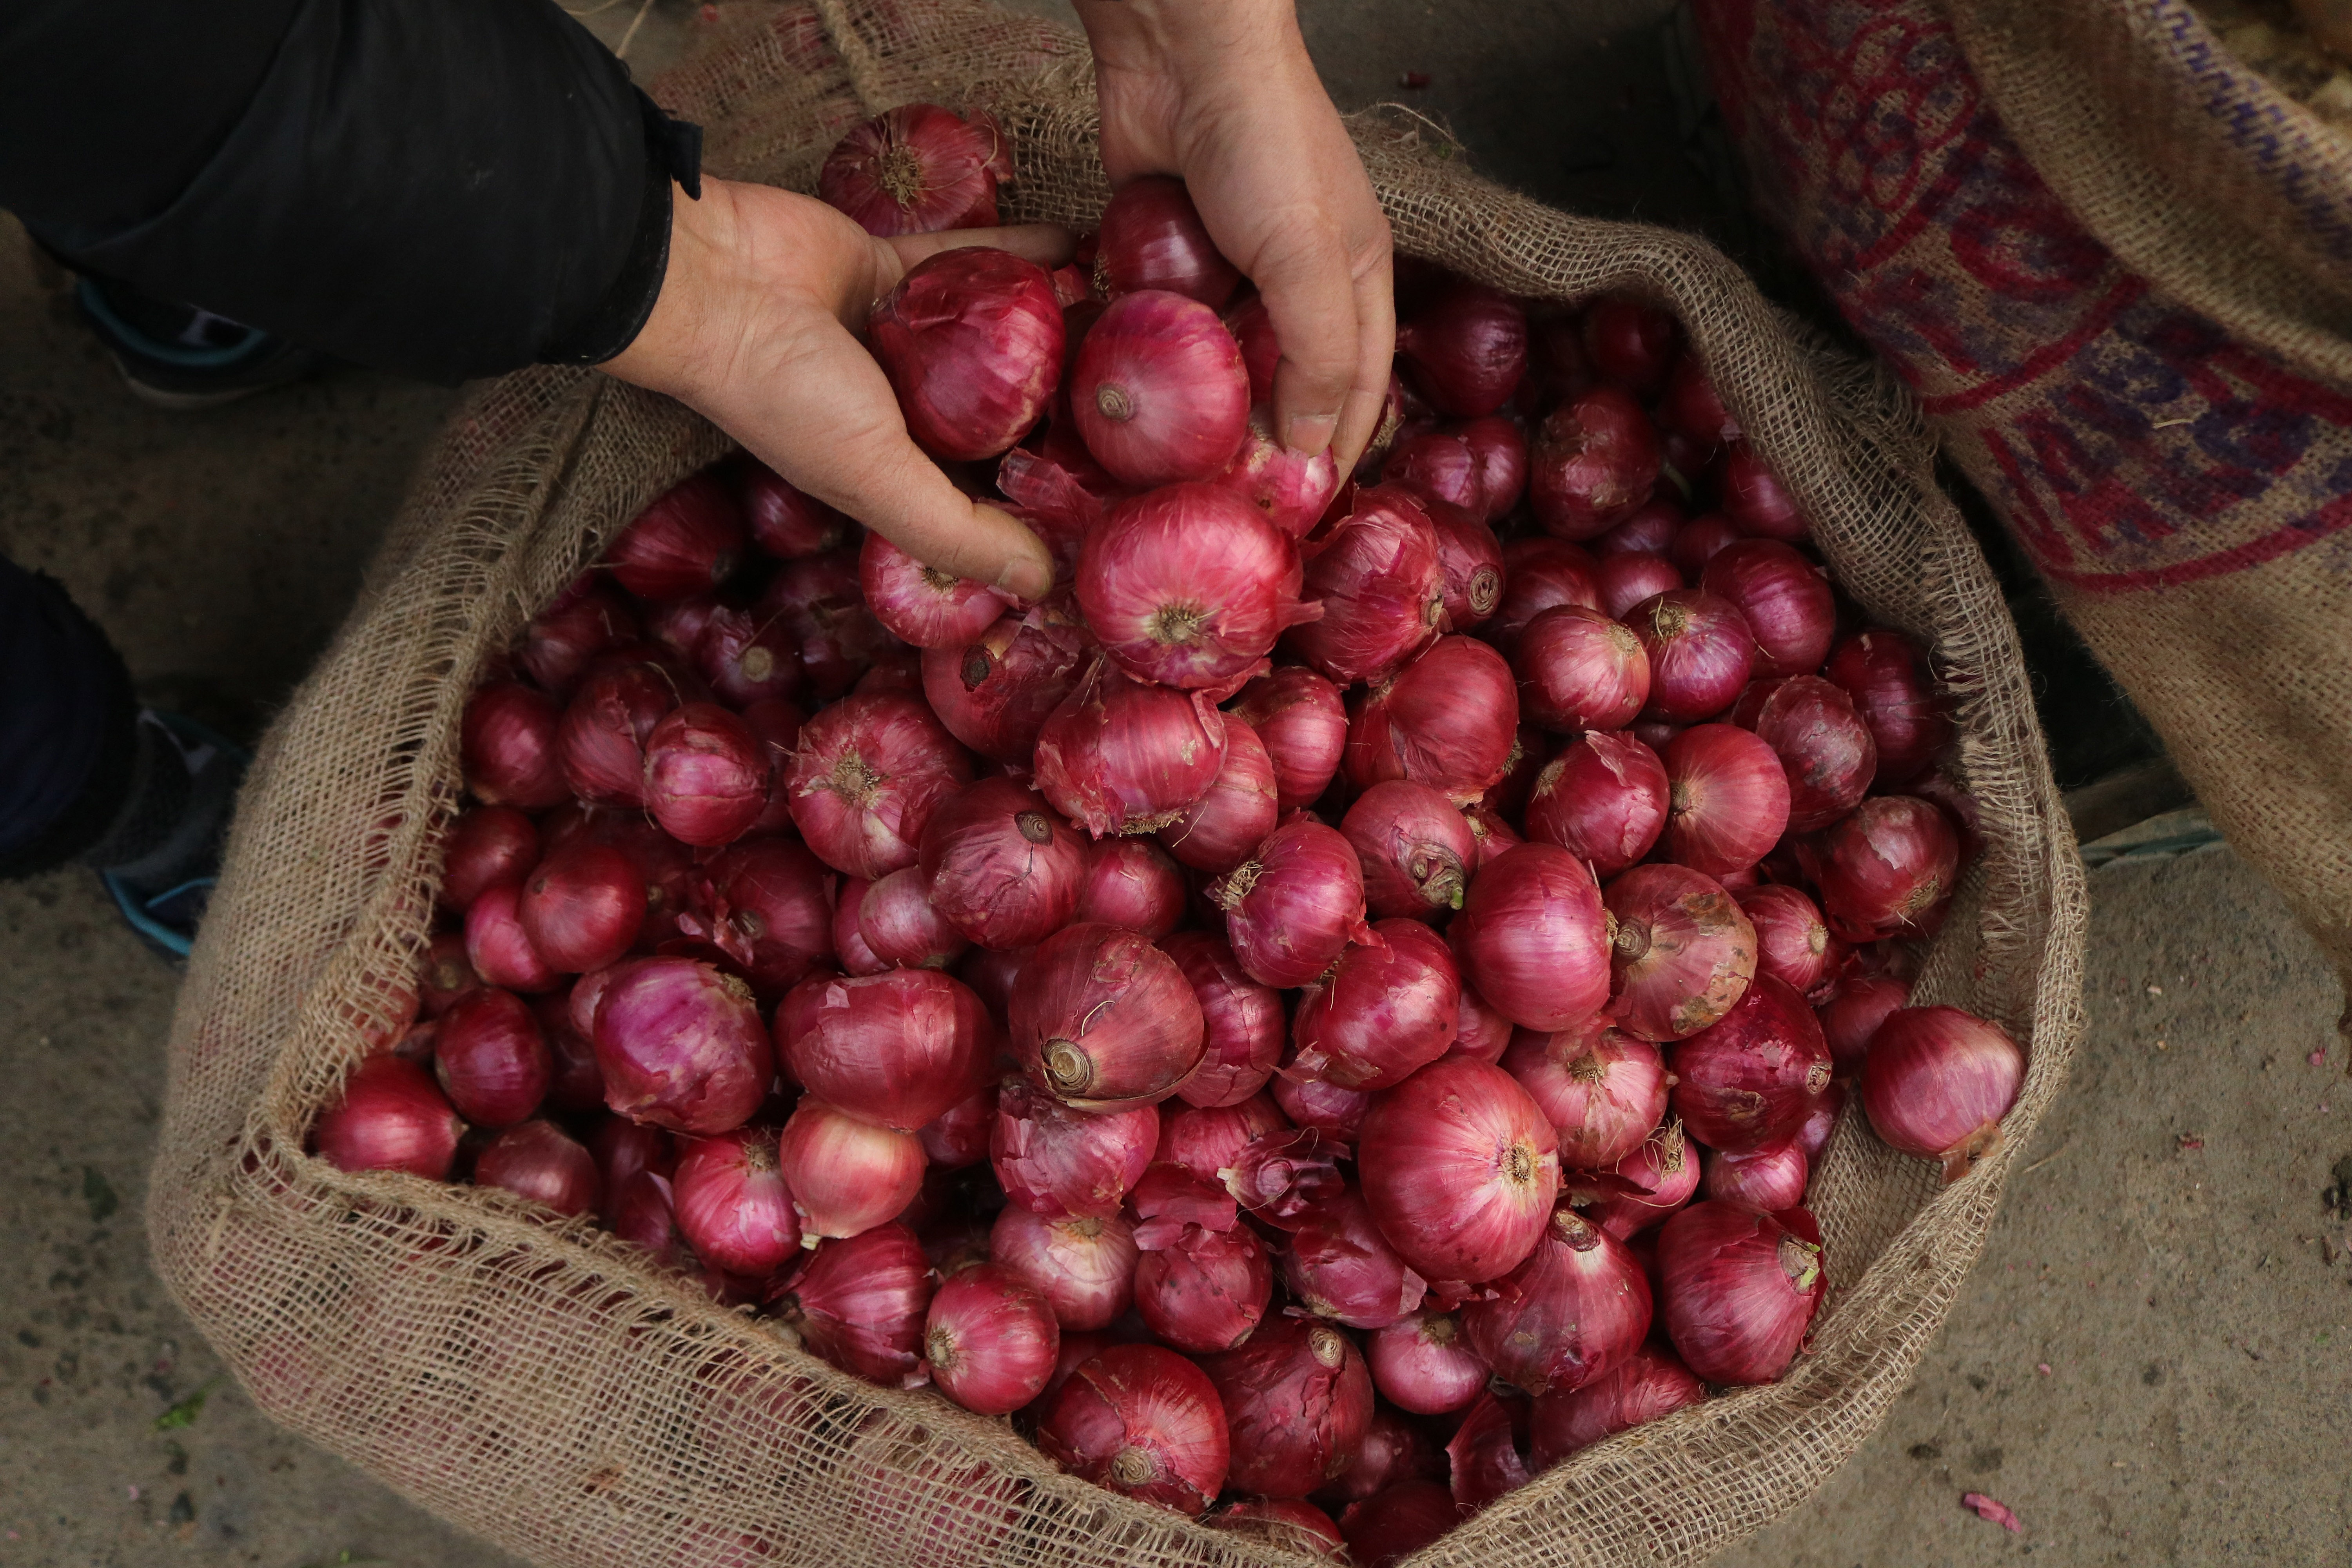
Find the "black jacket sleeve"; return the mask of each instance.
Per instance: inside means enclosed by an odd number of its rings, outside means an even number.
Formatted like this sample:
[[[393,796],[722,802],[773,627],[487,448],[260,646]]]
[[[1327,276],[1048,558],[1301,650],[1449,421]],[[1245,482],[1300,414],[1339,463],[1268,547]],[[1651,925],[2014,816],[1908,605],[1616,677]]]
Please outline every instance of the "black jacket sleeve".
[[[630,84],[625,67],[550,0],[11,0],[0,8],[0,202],[68,263],[360,363],[449,382],[541,362],[595,363],[625,349],[649,314],[666,267],[672,178],[697,191],[698,133],[668,121]]]

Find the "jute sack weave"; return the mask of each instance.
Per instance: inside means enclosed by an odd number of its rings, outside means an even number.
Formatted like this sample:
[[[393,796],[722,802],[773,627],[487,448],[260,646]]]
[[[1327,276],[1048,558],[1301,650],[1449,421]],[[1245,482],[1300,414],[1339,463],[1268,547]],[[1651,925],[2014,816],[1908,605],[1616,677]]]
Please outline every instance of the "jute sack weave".
[[[306,1127],[396,1007],[425,940],[436,868],[428,831],[458,796],[457,721],[484,663],[651,497],[728,447],[723,437],[678,407],[581,372],[531,370],[475,396],[432,454],[349,623],[263,745],[173,1027],[169,1101],[149,1221],[158,1268],[263,1409],[439,1513],[534,1561],[552,1564],[769,1563],[1160,1568],[1297,1562],[1265,1542],[1213,1531],[1062,1476],[1003,1425],[843,1376],[802,1354],[778,1326],[717,1308],[697,1287],[585,1225],[555,1226],[499,1194],[394,1175],[346,1176],[302,1152]],[[1903,1386],[1979,1250],[2013,1155],[2059,1089],[2078,1027],[2084,893],[2001,598],[1969,534],[1931,485],[1927,444],[1902,403],[1869,374],[1811,353],[1721,256],[1685,235],[1569,218],[1484,184],[1377,119],[1360,126],[1364,153],[1403,247],[1519,294],[1570,300],[1612,288],[1642,288],[1679,310],[1731,405],[1803,501],[1839,577],[1873,613],[1928,642],[1958,702],[1958,772],[1980,802],[1985,848],[1927,963],[1921,992],[2000,1018],[2030,1047],[2032,1068],[2003,1152],[1950,1188],[1850,1123],[1839,1129],[1814,1186],[1834,1290],[1809,1351],[1781,1384],[1734,1394],[1593,1448],[1490,1508],[1420,1559],[1432,1565],[1692,1563],[1800,1501],[1872,1431]],[[735,22],[658,90],[674,110],[706,125],[713,172],[804,187],[840,132],[875,106],[918,99],[992,105],[1014,137],[1020,177],[1007,216],[1086,224],[1103,202],[1084,47],[1068,34],[961,0],[881,10],[764,10]]]
[[[1944,448],[1997,508],[2050,583],[2063,611],[2153,723],[2221,829],[2268,875],[2340,969],[2352,973],[2352,142],[2231,58],[2182,0],[1698,0],[1716,92],[1754,177],[1757,194],[1858,329],[1916,393]]]

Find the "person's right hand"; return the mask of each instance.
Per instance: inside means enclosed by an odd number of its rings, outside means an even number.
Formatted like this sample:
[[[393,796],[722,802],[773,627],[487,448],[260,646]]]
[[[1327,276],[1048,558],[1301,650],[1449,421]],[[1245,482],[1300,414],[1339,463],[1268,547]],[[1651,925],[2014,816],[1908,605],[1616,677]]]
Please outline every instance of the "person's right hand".
[[[675,191],[670,250],[663,287],[646,324],[627,350],[600,367],[618,378],[677,398],[710,419],[793,484],[865,523],[924,563],[1034,600],[1052,585],[1052,558],[1035,536],[1005,511],[970,500],[910,439],[887,377],[858,340],[874,303],[888,293],[909,266],[942,249],[988,244],[1052,267],[1068,258],[1070,237],[1048,226],[961,230],[879,240],[820,200],[765,186],[706,178],[700,201]]]

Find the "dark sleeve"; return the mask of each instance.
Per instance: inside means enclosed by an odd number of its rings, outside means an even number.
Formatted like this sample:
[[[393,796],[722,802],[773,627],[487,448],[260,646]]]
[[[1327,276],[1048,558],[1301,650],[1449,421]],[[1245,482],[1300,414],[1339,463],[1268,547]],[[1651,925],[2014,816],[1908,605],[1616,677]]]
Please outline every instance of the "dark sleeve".
[[[666,266],[672,177],[696,191],[697,133],[661,116],[595,38],[548,0],[11,0],[0,8],[0,202],[68,263],[359,363],[449,382],[546,361],[592,363],[625,349],[651,310]]]

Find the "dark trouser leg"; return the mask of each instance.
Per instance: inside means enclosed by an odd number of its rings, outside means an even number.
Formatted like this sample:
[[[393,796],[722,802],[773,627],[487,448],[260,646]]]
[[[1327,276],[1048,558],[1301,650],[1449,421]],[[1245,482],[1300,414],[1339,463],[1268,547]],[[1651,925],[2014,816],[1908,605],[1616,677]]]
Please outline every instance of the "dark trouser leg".
[[[120,655],[55,581],[0,559],[0,879],[26,877],[86,857],[118,835],[139,773],[160,775],[162,770],[147,764],[130,681]],[[180,790],[184,805],[186,770],[180,769]]]

